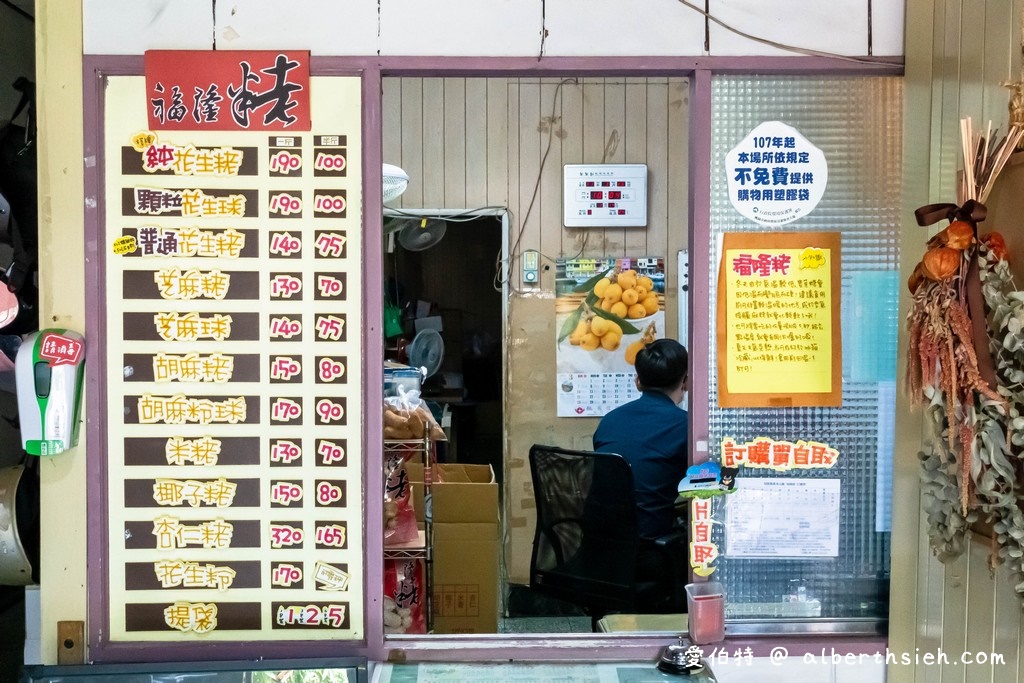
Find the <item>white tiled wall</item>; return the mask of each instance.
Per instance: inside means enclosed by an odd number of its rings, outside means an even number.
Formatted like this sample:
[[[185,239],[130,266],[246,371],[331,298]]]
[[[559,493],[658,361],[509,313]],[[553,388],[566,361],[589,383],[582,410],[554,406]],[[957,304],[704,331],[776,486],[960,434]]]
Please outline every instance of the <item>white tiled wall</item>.
[[[446,0],[438,3],[421,0],[234,0],[83,0],[84,48],[85,54],[139,54],[148,49],[310,49],[315,55],[420,56],[539,56],[606,56],[698,56],[785,55],[794,53],[747,38],[711,22],[709,50],[704,45],[705,17],[677,0]],[[711,0],[711,15],[751,36],[802,47],[846,55],[867,56],[869,48],[868,3],[871,7],[872,49],[873,55],[902,55],[904,8],[903,0],[831,0],[822,3],[803,0]],[[688,0],[694,7],[704,7],[703,0]]]
[[[83,53],[90,54],[128,55],[142,53],[148,49],[211,49],[213,44],[213,16],[210,0],[82,0],[83,22]]]
[[[868,50],[868,3],[864,0],[830,0],[826,2],[808,2],[804,0],[775,0],[768,4],[761,0],[711,0],[709,7],[711,14],[726,24],[749,35],[803,48],[847,55],[866,55]],[[789,55],[793,52],[751,40],[712,22],[710,28],[711,54],[716,55]]]

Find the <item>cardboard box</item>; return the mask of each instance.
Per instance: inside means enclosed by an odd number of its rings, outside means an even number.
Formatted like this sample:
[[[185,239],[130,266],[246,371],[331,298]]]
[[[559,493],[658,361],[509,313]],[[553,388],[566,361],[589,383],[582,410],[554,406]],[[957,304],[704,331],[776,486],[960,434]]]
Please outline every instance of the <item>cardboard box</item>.
[[[431,572],[433,633],[498,633],[498,563],[500,548],[498,500],[498,488],[490,465],[442,464],[433,466],[433,482],[431,486],[432,554]],[[423,467],[421,463],[408,462],[406,466],[413,489],[417,518],[422,520],[424,515],[423,486]]]

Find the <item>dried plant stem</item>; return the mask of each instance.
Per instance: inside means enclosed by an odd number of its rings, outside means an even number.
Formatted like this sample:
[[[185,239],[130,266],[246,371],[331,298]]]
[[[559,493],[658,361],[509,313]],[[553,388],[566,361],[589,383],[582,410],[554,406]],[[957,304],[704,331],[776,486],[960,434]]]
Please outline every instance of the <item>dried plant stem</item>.
[[[978,199],[982,204],[986,201],[994,186],[997,177],[1024,137],[1024,127],[1014,126],[998,149],[994,152],[995,158],[984,184],[979,193]]]
[[[958,196],[960,204],[972,199],[981,203],[986,201],[994,186],[996,180],[1008,160],[1024,137],[1024,127],[1012,123],[1007,134],[996,145],[992,144],[993,131],[991,121],[988,122],[985,137],[977,137],[974,132],[971,116],[961,120],[961,144],[963,159],[963,169]]]
[[[974,440],[974,431],[966,418],[960,426],[959,436],[960,446],[960,474],[961,484],[960,489],[961,511],[965,517],[968,513],[972,503],[974,489],[971,475],[972,447]]]

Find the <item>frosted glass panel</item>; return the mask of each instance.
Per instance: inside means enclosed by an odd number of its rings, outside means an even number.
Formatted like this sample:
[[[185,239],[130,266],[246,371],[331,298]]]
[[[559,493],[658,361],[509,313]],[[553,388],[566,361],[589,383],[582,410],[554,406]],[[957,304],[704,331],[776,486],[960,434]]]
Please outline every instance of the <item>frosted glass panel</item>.
[[[875,518],[888,510],[889,487],[884,475],[891,471],[891,437],[894,417],[888,396],[895,378],[898,319],[898,231],[901,169],[902,81],[899,77],[834,76],[720,77],[713,81],[712,154],[710,320],[714,322],[719,254],[714,246],[725,232],[841,232],[843,369],[842,406],[835,408],[718,408],[716,377],[711,371],[709,406],[710,457],[717,460],[723,437],[746,443],[760,437],[783,441],[816,440],[840,451],[839,463],[831,469],[785,472],[744,468],[739,477],[839,479],[838,556],[801,559],[759,559],[731,556],[725,525],[715,524],[715,540],[722,551],[714,577],[725,583],[730,620],[793,617],[838,620],[857,618],[884,620],[888,614],[889,546],[888,519]],[[741,216],[729,202],[724,161],[726,154],[760,123],[779,120],[794,128],[826,154],[829,182],[821,201],[811,214],[784,226],[764,227]],[[712,323],[708,344],[712,369],[717,366],[715,329]],[[727,519],[728,495],[714,514],[718,521]]]

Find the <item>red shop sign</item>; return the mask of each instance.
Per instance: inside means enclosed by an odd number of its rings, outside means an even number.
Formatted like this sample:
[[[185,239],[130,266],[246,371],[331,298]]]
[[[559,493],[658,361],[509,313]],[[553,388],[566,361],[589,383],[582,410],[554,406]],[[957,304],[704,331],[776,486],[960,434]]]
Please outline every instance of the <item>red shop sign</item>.
[[[309,131],[311,127],[309,97],[309,51],[172,51],[158,50],[145,52],[148,123],[151,130],[194,130]]]

